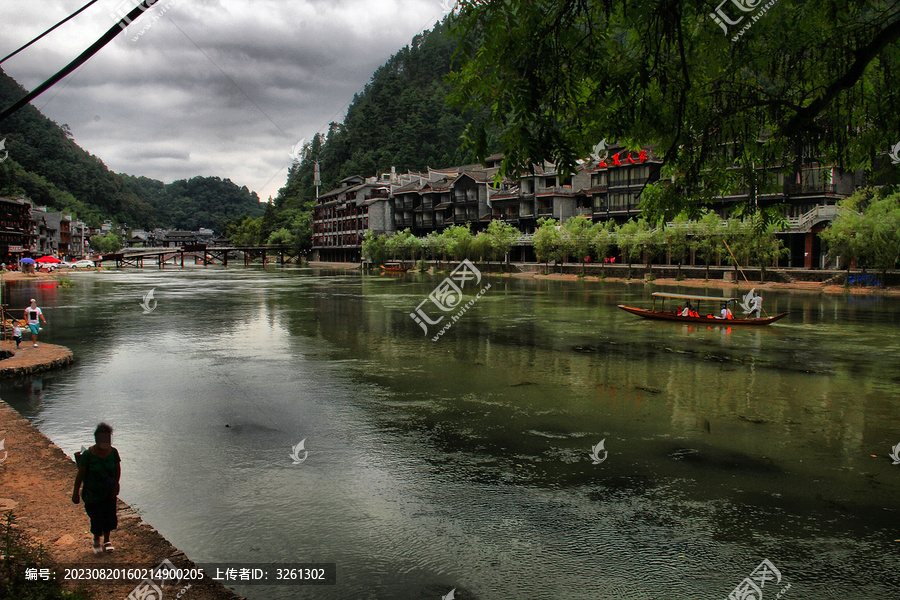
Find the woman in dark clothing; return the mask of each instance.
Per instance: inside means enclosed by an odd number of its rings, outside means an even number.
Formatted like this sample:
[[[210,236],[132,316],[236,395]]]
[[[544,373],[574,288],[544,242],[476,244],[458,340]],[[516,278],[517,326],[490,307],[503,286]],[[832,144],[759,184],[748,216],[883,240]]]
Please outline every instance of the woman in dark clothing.
[[[96,443],[83,453],[76,453],[76,460],[78,467],[72,498],[73,503],[78,504],[80,500],[80,491],[83,483],[83,497],[86,511],[90,519],[94,553],[99,554],[104,550],[111,553],[114,549],[110,542],[110,532],[117,528],[116,502],[119,491],[119,482],[121,474],[120,459],[117,449],[111,446],[112,427],[104,423],[100,423],[94,433]],[[103,535],[103,547],[99,540]]]

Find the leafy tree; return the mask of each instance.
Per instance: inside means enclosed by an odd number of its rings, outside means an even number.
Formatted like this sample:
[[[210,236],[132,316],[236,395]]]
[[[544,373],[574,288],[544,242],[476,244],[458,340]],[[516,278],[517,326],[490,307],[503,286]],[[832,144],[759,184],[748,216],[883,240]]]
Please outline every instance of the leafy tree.
[[[468,224],[463,225],[454,225],[444,230],[441,235],[444,239],[444,245],[445,253],[451,255],[456,261],[461,261],[467,257],[472,243],[473,237]]]
[[[258,246],[261,242],[261,218],[253,218],[248,216],[237,224],[233,225],[231,229],[225,233],[236,246]]]
[[[706,279],[709,280],[709,271],[710,265],[718,259],[723,249],[723,237],[724,229],[721,217],[713,211],[707,211],[700,220],[697,227],[695,239],[696,249],[697,256],[706,264]]]
[[[376,236],[367,237],[363,240],[362,247],[362,255],[373,264],[380,265],[385,262],[387,255],[386,247],[387,235],[378,235]]]
[[[614,242],[614,222],[610,220],[605,222],[598,222],[592,226],[591,238],[593,241],[593,250],[598,262],[605,265],[605,259],[609,256],[609,252]]]
[[[509,223],[498,220],[492,220],[487,229],[487,233],[491,238],[493,252],[492,257],[496,260],[505,260],[508,262],[510,252],[512,248],[516,243],[521,235],[521,232],[514,226]]]
[[[98,235],[91,236],[89,240],[90,247],[96,251],[104,254],[116,252],[122,248],[122,242],[121,237],[117,234],[110,232],[104,236]]]
[[[900,132],[896,75],[900,66],[900,5],[884,0],[851,3],[823,0],[803,8],[781,2],[769,11],[761,2],[720,4],[671,0],[651,0],[647,2],[550,0],[546,2],[463,0],[454,27],[460,41],[461,66],[452,75],[454,103],[475,110],[485,107],[466,131],[466,138],[483,157],[492,130],[500,132],[506,173],[517,173],[546,161],[571,171],[599,140],[619,140],[633,148],[655,143],[655,154],[666,162],[665,175],[676,179],[663,190],[657,209],[697,211],[697,202],[739,189],[757,190],[760,169],[782,165],[795,170],[807,153],[850,170],[871,167],[874,155],[888,149]]]
[[[538,220],[538,226],[533,236],[533,241],[535,252],[539,261],[544,262],[549,265],[550,260],[559,261],[561,257],[562,239],[562,235],[557,221],[550,218],[544,217]]]
[[[441,258],[446,256],[446,250],[445,248],[446,240],[438,231],[432,231],[427,234],[423,241],[423,249],[432,260],[436,260],[440,262]]]
[[[294,246],[294,239],[290,230],[286,228],[282,228],[270,234],[267,240],[267,244],[272,245],[287,245]]]
[[[757,217],[751,228],[749,244],[749,257],[752,262],[760,266],[760,281],[764,282],[768,265],[776,264],[779,259],[789,255],[789,249],[785,248],[783,242],[777,236],[778,226],[771,223],[765,223]]]
[[[650,270],[654,258],[664,243],[662,230],[652,226],[644,217],[637,220],[637,228],[635,232],[635,241],[640,250],[641,255],[648,271]]]
[[[840,215],[830,227],[823,233],[823,237],[829,244],[831,253],[839,253],[849,261],[856,258],[867,267],[882,270],[882,275],[900,259],[900,193],[883,189],[878,191],[870,190],[862,190],[841,204],[842,210]],[[856,211],[862,207],[862,214]]]
[[[726,221],[725,228],[723,234],[723,242],[726,246],[726,261],[734,266],[734,282],[738,283],[738,270],[742,264],[747,265],[750,256],[752,243],[752,227],[742,219],[731,218]]]
[[[640,258],[644,250],[644,246],[640,238],[640,228],[638,224],[635,220],[631,219],[616,228],[615,236],[617,245],[619,248],[629,267],[629,275],[632,264],[635,260]]]
[[[491,235],[482,231],[475,235],[472,241],[470,251],[472,256],[477,260],[482,262],[493,257],[494,252],[493,245],[493,240]]]
[[[585,258],[590,255],[593,244],[592,236],[594,232],[591,220],[582,215],[578,215],[570,218],[563,224],[562,231],[562,252],[564,256],[571,256],[582,265],[582,272],[584,272],[585,266]]]
[[[671,225],[666,227],[663,234],[670,259],[676,261],[678,265],[678,270],[677,276],[680,280],[682,276],[682,264],[689,259],[691,247],[691,235],[692,231],[691,222],[686,213],[681,213],[674,218],[674,220]]]
[[[866,193],[863,189],[852,196],[838,203],[840,210],[837,218],[824,230],[819,235],[826,242],[828,256],[835,259],[839,258],[844,261],[844,265],[849,273],[852,264],[862,256],[864,251],[859,234],[862,230],[863,215],[859,212],[861,203],[865,198]]]
[[[293,242],[293,251],[298,256],[302,256],[308,253],[312,248],[312,215],[308,212],[297,214],[291,224],[291,234]]]

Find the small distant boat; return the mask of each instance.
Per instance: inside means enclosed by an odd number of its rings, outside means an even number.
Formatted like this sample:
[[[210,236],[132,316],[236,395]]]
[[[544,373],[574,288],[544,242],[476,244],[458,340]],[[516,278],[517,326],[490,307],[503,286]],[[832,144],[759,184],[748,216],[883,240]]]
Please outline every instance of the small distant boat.
[[[715,315],[703,315],[700,310],[701,302],[710,301],[716,306],[727,304],[734,308],[739,298],[730,298],[658,292],[652,294],[654,300],[652,309],[639,308],[622,305],[617,305],[620,309],[644,318],[651,319],[727,326],[738,325],[747,325],[760,326],[770,324],[788,315],[789,311],[770,317],[753,319],[747,318],[738,318],[726,319],[718,318],[719,311],[717,310]],[[671,298],[698,301],[694,309],[700,316],[683,316],[676,310],[665,310],[665,302],[666,298]],[[656,309],[656,298],[662,298],[660,310]]]
[[[399,262],[388,262],[381,265],[381,269],[385,272],[392,273],[400,273],[407,272],[410,268]]]

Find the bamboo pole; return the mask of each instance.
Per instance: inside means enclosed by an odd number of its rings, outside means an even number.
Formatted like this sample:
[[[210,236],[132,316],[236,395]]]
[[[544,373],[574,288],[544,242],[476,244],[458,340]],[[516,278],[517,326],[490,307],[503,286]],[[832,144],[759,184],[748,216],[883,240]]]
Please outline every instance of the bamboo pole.
[[[745,280],[745,282],[749,284],[749,281],[739,263],[739,262],[728,244],[727,240],[723,236],[723,242],[731,255],[738,269],[741,273]],[[763,311],[768,319],[769,316],[767,312],[763,307]]]

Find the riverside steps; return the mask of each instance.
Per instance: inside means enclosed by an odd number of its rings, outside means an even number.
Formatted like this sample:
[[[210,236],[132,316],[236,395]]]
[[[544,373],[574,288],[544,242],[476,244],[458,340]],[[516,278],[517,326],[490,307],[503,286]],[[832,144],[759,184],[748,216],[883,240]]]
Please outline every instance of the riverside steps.
[[[137,514],[131,507],[120,499],[118,503],[118,529],[112,533],[111,541],[115,549],[114,553],[95,555],[92,550],[89,521],[82,504],[72,504],[71,497],[77,467],[71,458],[7,404],[0,399],[0,440],[5,440],[5,449],[0,455],[0,517],[12,510],[16,527],[30,543],[44,549],[49,561],[41,566],[62,574],[53,565],[83,568],[153,568],[167,558],[176,568],[194,568],[194,563]],[[201,580],[193,581],[184,596],[192,600],[245,600],[208,576]],[[100,583],[86,579],[81,583],[98,600],[123,599],[129,596],[142,581]],[[188,583],[169,585],[164,590],[164,599],[174,598]],[[128,478],[140,476],[128,470],[126,456],[122,483],[127,487]],[[65,587],[75,590],[76,586],[65,583]]]

